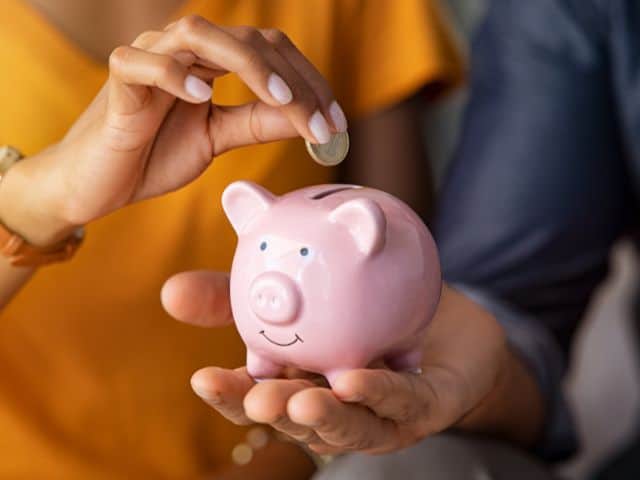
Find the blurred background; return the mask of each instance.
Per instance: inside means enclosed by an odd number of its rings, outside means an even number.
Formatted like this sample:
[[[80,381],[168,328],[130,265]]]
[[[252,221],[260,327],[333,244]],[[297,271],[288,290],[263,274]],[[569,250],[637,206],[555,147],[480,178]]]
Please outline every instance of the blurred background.
[[[594,297],[576,340],[573,351],[572,366],[565,385],[567,396],[575,413],[581,444],[581,451],[576,457],[558,467],[558,473],[567,478],[576,480],[586,478],[593,469],[621,447],[630,438],[639,422],[640,390],[640,368],[638,364],[637,339],[635,321],[634,299],[638,291],[639,271],[637,255],[631,245],[622,242],[613,250],[611,274]],[[431,104],[424,112],[424,132],[427,157],[434,167],[436,187],[440,186],[456,144],[461,119],[468,96],[464,87]],[[471,36],[484,14],[489,0],[442,0],[448,16],[457,33],[462,50],[468,53]]]
[[[638,364],[637,338],[635,324],[636,312],[634,306],[639,276],[638,259],[632,246],[622,241],[613,251],[610,276],[595,295],[577,336],[573,351],[572,366],[565,385],[567,396],[575,414],[581,445],[580,454],[558,468],[558,472],[566,478],[578,480],[586,477],[595,467],[629,440],[639,422],[640,393],[640,368]],[[425,112],[424,129],[429,158],[434,163],[436,183],[440,185],[455,146],[461,117],[467,96],[463,89],[432,106]],[[458,33],[463,46],[468,51],[470,38],[477,24],[482,20],[487,4],[487,0],[444,0],[451,21]]]

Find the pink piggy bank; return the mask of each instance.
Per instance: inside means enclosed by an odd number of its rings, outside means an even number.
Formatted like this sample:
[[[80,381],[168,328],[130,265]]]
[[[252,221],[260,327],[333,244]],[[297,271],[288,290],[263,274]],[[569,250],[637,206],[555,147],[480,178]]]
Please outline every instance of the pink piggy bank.
[[[247,371],[255,379],[276,378],[287,365],[324,375],[331,385],[343,371],[365,367],[377,360],[383,360],[391,368],[398,370],[419,368],[421,360],[421,345],[425,331],[438,304],[441,287],[441,276],[436,246],[425,224],[407,205],[394,197],[381,191],[349,185],[324,185],[305,188],[277,197],[256,184],[240,181],[228,186],[222,196],[223,208],[239,238],[232,267],[230,285],[232,310],[238,330],[247,347]]]

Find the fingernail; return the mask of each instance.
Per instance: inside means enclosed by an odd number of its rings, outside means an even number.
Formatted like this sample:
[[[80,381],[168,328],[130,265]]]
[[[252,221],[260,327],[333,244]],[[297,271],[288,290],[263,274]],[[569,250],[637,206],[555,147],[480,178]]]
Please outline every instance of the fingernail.
[[[329,107],[329,111],[332,121],[338,132],[345,132],[347,129],[347,120],[343,110],[336,101],[333,101]]]
[[[185,80],[185,89],[188,94],[199,101],[204,102],[211,99],[212,92],[212,88],[206,83],[199,78],[193,75],[188,75]]]
[[[330,142],[330,134],[329,127],[324,117],[320,111],[316,110],[311,117],[308,124],[311,131],[315,138],[319,144],[324,144]]]
[[[289,103],[292,101],[293,97],[291,90],[285,82],[279,75],[273,73],[269,76],[268,83],[268,89],[270,93],[279,103],[284,105]]]

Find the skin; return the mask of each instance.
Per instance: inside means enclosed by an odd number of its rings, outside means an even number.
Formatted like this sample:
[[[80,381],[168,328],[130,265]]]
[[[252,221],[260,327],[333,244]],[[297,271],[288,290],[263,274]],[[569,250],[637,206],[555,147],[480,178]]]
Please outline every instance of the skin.
[[[402,199],[426,220],[430,219],[434,202],[433,182],[425,146],[422,141],[422,114],[425,104],[425,97],[422,93],[390,107],[355,123],[350,130],[350,158],[341,165],[343,178],[346,183],[352,183],[373,186]],[[393,162],[393,174],[390,176],[390,162]]]
[[[199,17],[189,17],[157,30],[183,2],[176,0],[153,0],[100,2],[81,0],[32,1],[32,5],[92,58],[109,64],[109,78],[100,93],[61,141],[13,166],[0,184],[0,221],[35,245],[51,245],[67,237],[77,227],[137,201],[176,190],[198,177],[218,154],[241,146],[300,136],[315,141],[307,121],[316,109],[324,115],[332,132],[338,130],[327,111],[334,98],[327,82],[281,32],[216,26]],[[445,287],[442,303],[425,344],[425,362],[422,376],[397,373],[381,369],[346,372],[334,391],[318,386],[318,379],[301,378],[301,372],[290,372],[291,379],[268,380],[256,386],[243,369],[227,370],[211,367],[195,373],[192,383],[195,392],[234,423],[266,423],[321,452],[391,451],[450,427],[498,434],[526,445],[536,438],[543,416],[541,397],[532,378],[506,346],[503,333],[494,318],[464,296]],[[426,178],[424,157],[416,136],[419,108],[413,99],[352,124],[352,154],[344,173],[349,181],[363,183],[394,193],[421,212],[428,212],[429,190],[415,178]],[[188,272],[169,279],[161,295],[167,311],[180,320],[210,328],[232,322],[228,301],[228,277],[214,272]],[[230,107],[212,105],[209,98],[195,98],[185,88],[186,75],[194,75],[209,84],[228,72],[235,72],[258,95],[255,103]],[[33,269],[13,267],[0,257],[0,306],[6,304],[31,277]],[[268,76],[276,71],[294,92],[292,102],[281,105],[267,89]],[[250,463],[256,471],[273,470],[274,451],[267,449]],[[296,468],[281,473],[277,478],[307,478],[312,464],[301,460]],[[291,443],[275,452],[305,458]],[[394,175],[387,175],[390,155],[394,157]],[[227,478],[246,478],[232,470]]]
[[[445,285],[439,307],[426,336],[421,374],[395,372],[382,368],[352,370],[340,376],[332,391],[318,378],[309,377],[302,372],[289,370],[286,377],[255,383],[244,367],[233,370],[207,366],[192,376],[192,388],[206,402],[231,421],[238,424],[267,424],[306,444],[318,453],[333,454],[355,451],[380,454],[408,446],[428,436],[450,428],[495,435],[524,446],[531,445],[538,437],[544,412],[542,399],[535,383],[520,361],[507,347],[503,330],[492,315],[462,294]],[[179,274],[168,280],[161,293],[164,308],[178,320],[205,327],[219,326],[232,321],[229,303],[228,278],[226,274],[200,271]]]

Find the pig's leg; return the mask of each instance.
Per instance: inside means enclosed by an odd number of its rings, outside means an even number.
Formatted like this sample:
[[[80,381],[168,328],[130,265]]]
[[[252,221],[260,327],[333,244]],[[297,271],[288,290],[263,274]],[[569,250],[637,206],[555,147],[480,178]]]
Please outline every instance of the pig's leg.
[[[281,374],[284,368],[283,366],[275,363],[247,349],[247,356],[246,365],[248,374],[256,380],[258,381],[262,379],[275,378]]]
[[[416,373],[421,373],[422,350],[420,345],[416,345],[409,348],[392,354],[385,358],[385,363],[392,369],[398,371],[406,371]]]

